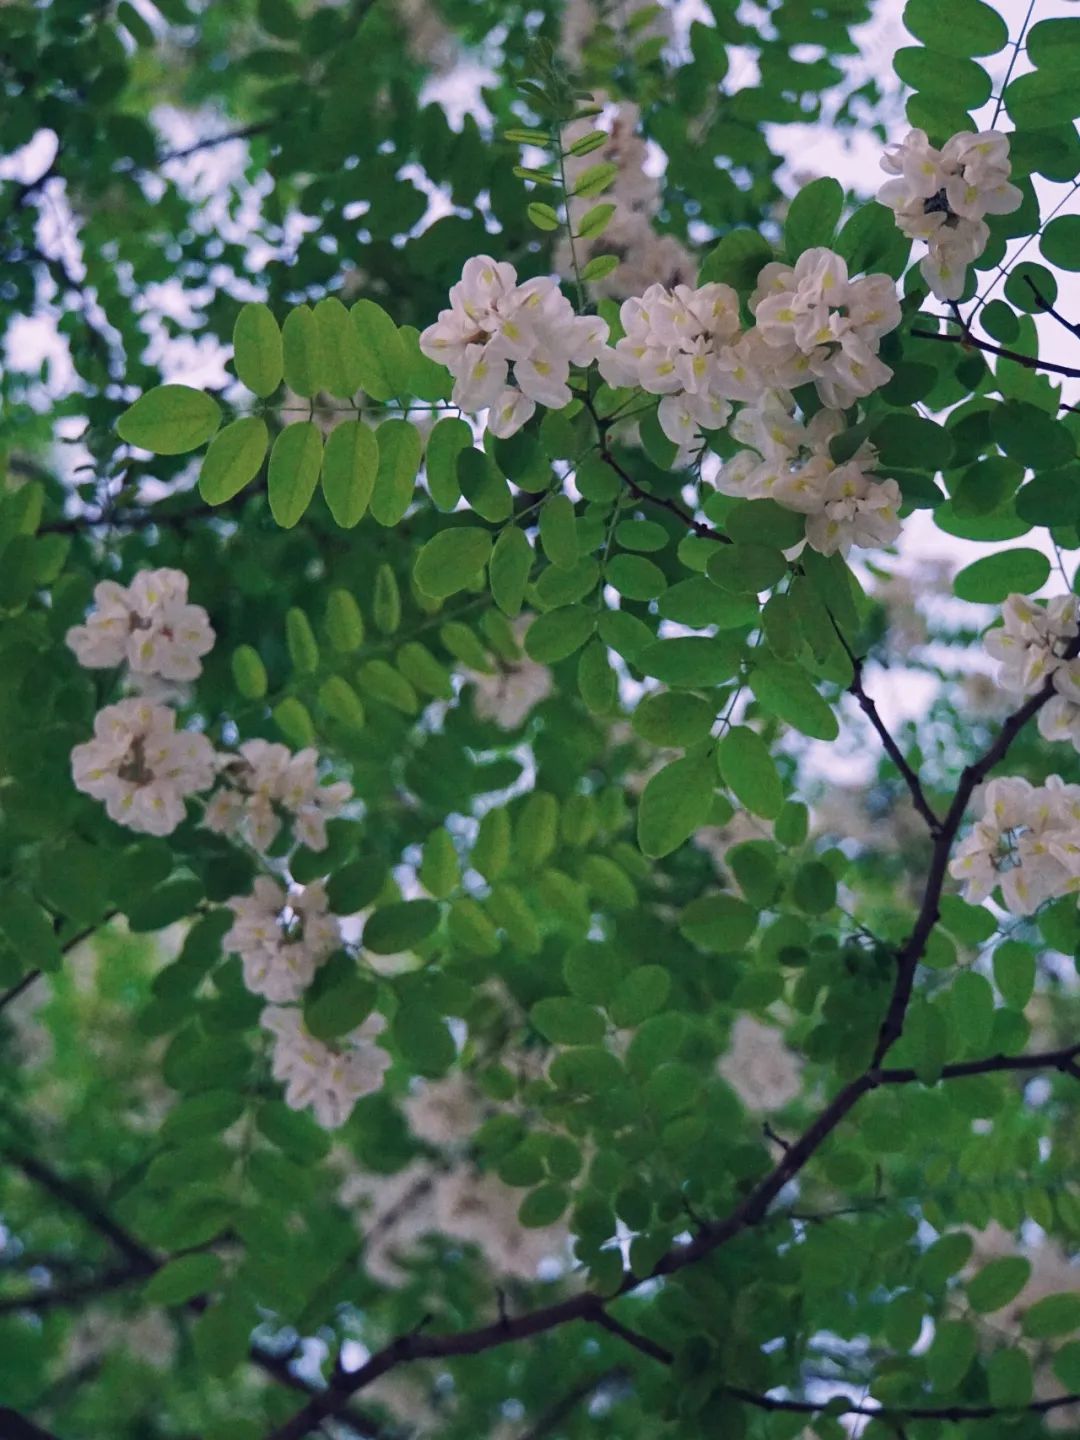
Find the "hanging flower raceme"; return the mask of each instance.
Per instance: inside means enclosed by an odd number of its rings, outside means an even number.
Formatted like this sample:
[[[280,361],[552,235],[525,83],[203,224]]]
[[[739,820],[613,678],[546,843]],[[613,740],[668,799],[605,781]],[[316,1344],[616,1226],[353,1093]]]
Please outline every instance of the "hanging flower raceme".
[[[920,261],[920,270],[937,299],[958,300],[965,287],[967,266],[984,252],[990,232],[983,216],[1010,213],[1018,209],[1024,196],[1010,181],[1009,138],[992,130],[978,133],[961,132],[951,137],[940,150],[930,145],[925,131],[913,128],[900,144],[888,146],[880,167],[894,177],[879,189],[877,199],[894,210],[898,227],[910,238],[926,241],[930,253]]]
[[[283,813],[291,818],[295,838],[310,849],[321,852],[327,845],[326,822],[339,814],[353,793],[350,785],[343,781],[321,786],[318,773],[318,751],[308,747],[294,754],[284,745],[257,739],[240,744],[237,756],[225,758],[220,771],[221,784],[206,806],[202,824],[219,834],[243,836],[258,852],[267,852],[281,830]]]
[[[586,366],[597,358],[609,333],[606,323],[597,317],[578,317],[552,277],[540,277],[518,284],[514,266],[480,255],[466,262],[461,279],[450,291],[451,306],[420,337],[420,348],[427,357],[447,367],[454,377],[453,403],[469,413],[489,409],[488,429],[497,437],[511,436],[531,418],[538,404],[554,409],[564,408],[572,399],[569,383],[571,365]]]
[[[671,442],[684,447],[699,439],[701,431],[721,428],[731,416],[731,400],[750,400],[760,395],[762,380],[745,362],[736,345],[741,335],[738,294],[726,284],[710,283],[697,288],[679,284],[671,291],[659,284],[651,285],[640,298],[626,300],[619,311],[624,337],[600,353],[599,368],[604,379],[614,387],[637,386],[651,394],[663,396],[657,409],[660,426]]]
[[[815,247],[804,252],[793,267],[773,261],[763,267],[748,305],[757,323],[740,348],[747,364],[761,374],[764,386],[788,389],[813,381],[824,406],[844,410],[888,381],[893,373],[877,356],[881,338],[899,325],[901,313],[894,280],[880,273],[849,281],[845,259],[825,247]]]
[[[987,630],[983,641],[989,654],[1001,662],[997,677],[999,687],[1018,697],[1034,694],[1050,679],[1057,693],[1040,709],[1037,722],[1040,733],[1050,741],[1069,741],[1080,751],[1080,658],[1072,658],[1069,653],[1080,634],[1080,617],[1077,599],[1074,595],[1056,596],[1044,605],[1021,594],[1009,595],[1002,608],[1002,626]]]
[[[1054,774],[1042,786],[1034,787],[1019,776],[991,781],[984,791],[984,814],[958,848],[948,870],[953,877],[964,882],[964,898],[970,903],[979,903],[1000,886],[1006,907],[1014,914],[1029,915],[1045,901],[1080,891],[1080,785],[1067,784]]]
[[[901,532],[898,510],[903,498],[895,480],[877,480],[868,473],[877,467],[877,451],[864,440],[851,458],[839,465],[832,459],[829,442],[847,428],[841,412],[822,409],[806,425],[794,417],[794,398],[785,391],[769,391],[759,405],[744,407],[730,424],[731,435],[749,448],[739,452],[722,467],[716,486],[724,493],[746,499],[769,499],[786,508],[806,515],[806,543],[823,554],[846,553],[852,546],[871,547],[891,544]]]
[[[338,1128],[346,1121],[358,1099],[381,1088],[384,1073],[391,1063],[391,1057],[374,1043],[386,1024],[381,1015],[371,1014],[360,1027],[329,1045],[309,1034],[299,1008],[271,1005],[263,1009],[259,1023],[274,1035],[272,1066],[274,1077],[285,1084],[285,1102],[293,1109],[311,1108],[318,1122],[328,1129]]]
[[[286,891],[267,875],[256,878],[251,895],[234,897],[226,902],[236,918],[223,939],[223,948],[241,957],[245,984],[250,991],[274,1002],[297,1001],[312,981],[317,970],[341,943],[339,921],[328,913],[325,887],[320,882]]]
[[[94,740],[75,746],[71,753],[72,774],[76,788],[104,802],[109,818],[135,831],[159,835],[170,834],[185,819],[185,796],[207,790],[213,783],[216,765],[215,751],[206,736],[177,730],[174,711],[140,698],[129,698],[99,711],[94,722]]]
[[[181,571],[165,568],[139,572],[128,587],[106,580],[94,587],[94,607],[84,624],[69,628],[65,641],[85,668],[111,668],[126,664],[135,677],[158,677],[173,681],[193,680],[202,672],[201,658],[213,648],[215,636],[205,609],[188,603],[188,577]]]

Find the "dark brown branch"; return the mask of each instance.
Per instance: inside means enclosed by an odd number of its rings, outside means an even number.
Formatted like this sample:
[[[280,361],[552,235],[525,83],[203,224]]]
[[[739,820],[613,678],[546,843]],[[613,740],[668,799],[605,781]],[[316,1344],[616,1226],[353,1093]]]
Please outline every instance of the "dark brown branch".
[[[9,1005],[14,1001],[40,977],[42,973],[40,970],[32,970],[0,995],[0,1013]]]
[[[1077,1067],[1077,1058],[1080,1054],[1080,1044],[1056,1050],[1016,1056],[998,1055],[982,1059],[955,1063],[943,1067],[939,1079],[947,1080],[987,1074],[1009,1072],[1028,1073],[1041,1070],[1055,1069],[1080,1079],[1080,1071]],[[914,1083],[920,1078],[913,1069],[905,1068],[880,1069],[876,1076],[878,1083],[885,1085]]]
[[[237,140],[246,140],[268,132],[272,127],[273,121],[261,121],[197,141],[185,147],[164,153],[157,158],[154,168],[159,168],[174,161],[186,159],[194,155]]]
[[[120,912],[113,910],[106,913],[101,920],[92,925],[86,927],[65,941],[60,951],[65,955],[111,921]],[[0,1012],[42,976],[43,972],[39,968],[29,972],[7,990],[0,995]]]
[[[626,1326],[602,1308],[598,1308],[593,1318],[598,1325],[650,1358],[666,1365],[671,1365],[675,1361],[672,1353],[663,1346]]]
[[[906,1420],[936,1419],[957,1423],[968,1420],[996,1418],[1000,1416],[1028,1414],[1043,1414],[1065,1406],[1080,1403],[1080,1394],[1071,1394],[1032,1402],[1025,1406],[1003,1407],[988,1404],[971,1406],[957,1405],[935,1407],[873,1406],[852,1401],[834,1410],[835,1401],[814,1402],[775,1398],[735,1387],[727,1387],[727,1393],[747,1404],[763,1410],[801,1414],[816,1414],[828,1409],[834,1414],[848,1414],[874,1417],[886,1423],[891,1419]]]
[[[946,877],[951,850],[974,790],[1006,754],[1018,734],[1055,693],[1052,677],[1022,707],[1007,718],[994,742],[980,758],[964,769],[950,807],[936,834],[923,900],[913,930],[897,956],[897,977],[872,1060],[871,1071],[877,1070],[886,1053],[900,1037],[912,991],[916,969],[939,916],[939,904]],[[1080,638],[1071,642],[1064,658],[1074,658],[1080,647]]]
[[[934,837],[940,833],[942,822],[927,800],[919,775],[908,762],[883,721],[874,701],[865,691],[862,681],[864,660],[854,654],[835,619],[830,613],[830,618],[842,646],[847,654],[853,669],[853,678],[848,688],[879,737],[886,752],[904,779],[916,810],[923,819]]]
[[[1068,320],[1047,301],[1028,274],[1024,274],[1023,279],[1032,292],[1035,300],[1041,310],[1055,320],[1073,336],[1080,338],[1080,323],[1075,323]]]
[[[6,1407],[0,1407],[0,1437],[4,1440],[59,1440],[59,1437],[37,1425],[14,1410]]]
[[[41,1313],[48,1310],[77,1304],[117,1290],[146,1277],[142,1269],[130,1265],[111,1270],[90,1278],[65,1285],[45,1288],[19,1296],[0,1298],[0,1315],[23,1312]]]
[[[915,336],[948,343],[955,343],[1008,359],[1026,368],[1045,371],[1062,375],[1069,378],[1080,378],[1080,368],[1067,366],[1025,355],[982,339],[975,338],[969,332],[962,334],[932,332],[921,329],[914,329],[910,332]]]

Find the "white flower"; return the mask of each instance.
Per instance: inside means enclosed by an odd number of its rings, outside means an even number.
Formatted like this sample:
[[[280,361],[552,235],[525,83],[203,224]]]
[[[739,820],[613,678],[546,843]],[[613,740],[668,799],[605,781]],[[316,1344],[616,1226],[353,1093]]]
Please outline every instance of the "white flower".
[[[533,415],[537,403],[560,410],[573,399],[568,383],[571,365],[586,365],[596,359],[608,334],[606,323],[595,317],[578,317],[552,277],[540,277],[518,284],[514,267],[483,255],[467,260],[460,280],[450,289],[450,307],[419,338],[424,355],[446,366],[454,376],[453,402],[472,414],[489,408],[491,430],[503,438],[516,432]]]
[[[958,848],[948,873],[965,883],[964,897],[972,904],[986,899],[999,884],[1007,908],[1014,914],[1029,915],[1045,901],[1080,890],[1080,788],[1052,775],[1043,787],[1034,787],[1018,776],[989,782],[983,794],[983,816]]]
[[[894,177],[879,189],[877,199],[894,210],[897,225],[906,236],[927,242],[930,252],[920,263],[920,268],[937,299],[958,300],[965,287],[967,265],[984,252],[989,235],[984,215],[1012,213],[1022,204],[1022,192],[1008,181],[1011,170],[1008,138],[994,131],[956,134],[939,150],[929,144],[925,131],[911,130],[901,144],[886,147],[880,167]]]
[[[657,413],[662,430],[676,444],[685,448],[700,439],[700,431],[722,427],[730,415],[732,399],[744,399],[761,391],[749,357],[739,352],[739,306],[737,294],[727,285],[711,283],[695,288],[678,283],[672,291],[659,284],[651,285],[640,298],[632,297],[621,306],[620,317],[625,336],[599,356],[599,369],[608,384],[618,388],[636,385],[651,394],[663,396]]]
[[[101,581],[94,590],[94,607],[84,624],[69,629],[65,641],[86,668],[109,668],[126,663],[136,675],[178,681],[195,679],[202,671],[201,657],[211,650],[215,638],[206,610],[187,602],[188,578],[182,571],[165,568],[138,572],[129,588],[112,581]]]
[[[749,499],[771,499],[786,508],[806,515],[806,543],[823,554],[846,553],[854,545],[868,547],[891,544],[901,531],[898,509],[903,499],[895,480],[876,480],[867,473],[877,466],[876,450],[867,442],[863,442],[852,457],[838,466],[831,455],[829,442],[845,430],[845,420],[838,410],[820,410],[806,426],[794,418],[794,400],[787,391],[766,391],[759,405],[743,409],[731,423],[731,434],[749,447],[723,465],[716,485],[723,493]]]
[[[314,851],[323,851],[327,846],[326,821],[339,814],[352,795],[352,787],[343,781],[321,786],[318,773],[318,752],[310,747],[293,754],[286,746],[258,739],[242,743],[237,756],[228,758],[220,769],[226,786],[216,791],[207,804],[202,823],[214,832],[230,835],[242,833],[252,846],[261,853],[269,849],[280,831],[282,811],[292,817],[295,839]]]
[[[336,919],[328,914],[325,887],[320,883],[290,889],[288,894],[268,875],[256,878],[251,895],[234,897],[226,902],[236,918],[223,939],[223,947],[241,957],[245,984],[250,991],[274,1002],[297,1001],[314,978],[315,972],[340,944],[340,929]]]
[[[1012,593],[1002,606],[1002,626],[985,632],[984,642],[987,652],[1001,663],[997,680],[1003,688],[1019,696],[1033,694],[1040,690],[1051,674],[1055,675],[1055,685],[1070,699],[1080,701],[1080,688],[1075,685],[1074,668],[1067,667],[1064,656],[1070,641],[1080,633],[1076,597],[1071,595],[1056,597],[1044,606],[1026,596]],[[1060,682],[1056,676],[1059,669],[1063,671]]]
[[[104,802],[109,817],[133,830],[158,835],[170,834],[185,818],[184,796],[210,788],[215,774],[215,751],[206,736],[175,730],[176,718],[173,710],[133,697],[98,711],[94,724],[94,740],[74,747],[70,756],[75,787]]]
[[[326,1129],[335,1129],[344,1124],[358,1099],[381,1088],[384,1073],[391,1063],[391,1056],[373,1043],[386,1024],[381,1015],[373,1014],[358,1028],[329,1045],[313,1037],[305,1027],[300,1009],[273,1005],[263,1009],[259,1023],[274,1035],[272,1066],[274,1077],[285,1084],[285,1101],[292,1109],[312,1108],[317,1121]]]
[[[740,348],[743,356],[763,377],[766,385],[785,389],[814,380],[824,406],[843,410],[886,383],[893,373],[877,356],[882,336],[897,327],[902,316],[893,282],[885,275],[873,275],[851,281],[843,258],[826,247],[812,247],[791,267],[773,261],[763,267],[749,304],[757,325]]]

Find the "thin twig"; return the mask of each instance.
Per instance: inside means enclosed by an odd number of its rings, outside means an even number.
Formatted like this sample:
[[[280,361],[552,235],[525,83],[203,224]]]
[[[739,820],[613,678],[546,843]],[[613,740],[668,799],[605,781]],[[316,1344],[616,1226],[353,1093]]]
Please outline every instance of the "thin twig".
[[[984,340],[973,337],[970,333],[960,334],[934,332],[913,328],[911,335],[947,343],[956,343],[1008,359],[1026,368],[1045,371],[1062,375],[1069,378],[1080,378],[1080,368],[1062,365],[1035,357],[1027,356]]]

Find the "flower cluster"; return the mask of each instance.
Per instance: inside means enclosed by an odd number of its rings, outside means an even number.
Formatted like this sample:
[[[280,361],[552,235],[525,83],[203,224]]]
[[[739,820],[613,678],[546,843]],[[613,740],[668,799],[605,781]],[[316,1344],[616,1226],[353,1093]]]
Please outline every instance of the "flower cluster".
[[[647,172],[648,146],[637,130],[640,112],[637,106],[627,102],[616,106],[605,143],[579,156],[569,153],[573,145],[595,131],[595,117],[582,118],[564,127],[562,139],[567,187],[567,221],[576,235],[587,212],[596,205],[594,198],[572,194],[582,173],[599,162],[616,166],[615,176],[603,199],[616,207],[604,229],[594,237],[578,238],[572,248],[568,237],[563,237],[555,253],[556,268],[565,276],[572,276],[575,256],[580,266],[600,255],[613,255],[619,262],[609,274],[588,282],[592,294],[623,299],[643,292],[654,282],[672,288],[680,284],[693,285],[697,272],[696,261],[674,235],[657,233],[653,223],[662,203],[661,179]]]
[[[650,286],[641,297],[626,300],[619,311],[625,336],[599,354],[599,369],[606,382],[615,387],[639,386],[648,393],[662,396],[658,409],[658,420],[666,436],[681,447],[695,441],[701,429],[719,429],[730,417],[732,400],[751,400],[761,392],[761,381],[745,362],[737,344],[741,335],[738,296],[730,286],[713,282],[697,288],[677,284],[673,292],[658,284]]]
[[[215,776],[215,751],[206,736],[176,730],[173,710],[134,696],[100,710],[94,720],[94,739],[75,746],[70,754],[75,787],[104,803],[109,818],[135,831],[157,835],[169,834],[185,819],[184,797],[208,789]]]
[[[877,356],[881,338],[899,325],[901,314],[894,281],[882,273],[849,281],[845,259],[825,247],[814,247],[803,253],[793,267],[773,261],[763,267],[748,305],[757,322],[747,341],[746,359],[761,372],[767,386],[786,389],[814,381],[823,406],[844,410],[888,381],[893,373]]]
[[[1080,787],[1053,775],[1038,788],[1018,776],[990,781],[984,792],[984,814],[957,850],[949,868],[950,875],[964,882],[965,900],[978,904],[1000,886],[1006,907],[1015,914],[1028,915],[1045,901],[1080,890]]]
[[[958,300],[964,290],[967,266],[984,252],[989,234],[984,215],[1012,213],[1022,204],[1022,192],[1010,182],[1009,138],[992,130],[978,133],[961,132],[951,137],[940,150],[930,145],[925,131],[912,129],[901,143],[887,147],[880,167],[893,177],[879,189],[877,199],[894,210],[899,228],[908,237],[926,241],[930,253],[919,263],[923,275],[937,299]]]
[[[201,659],[213,648],[215,636],[205,609],[188,603],[188,577],[181,571],[165,568],[139,572],[128,587],[106,580],[94,587],[94,607],[84,624],[69,628],[65,640],[84,668],[114,668],[126,664],[133,676],[143,680],[153,676],[172,681],[194,680],[202,671]]]
[[[268,875],[255,879],[252,895],[230,899],[227,904],[234,914],[234,923],[223,939],[223,947],[241,957],[245,984],[251,992],[274,1002],[297,1001],[312,981],[317,970],[340,944],[341,936],[337,919],[328,913],[326,891],[322,882],[289,889],[288,893]]]
[[[240,745],[236,756],[225,758],[220,769],[221,785],[207,803],[203,823],[214,832],[231,836],[241,835],[260,853],[266,852],[280,833],[283,812],[291,817],[295,839],[315,851],[323,851],[327,846],[326,821],[338,815],[353,793],[346,781],[323,786],[319,782],[317,750],[308,747],[294,754],[284,745],[255,739]]]
[[[1038,729],[1047,740],[1069,740],[1080,751],[1080,659],[1071,655],[1080,632],[1077,597],[1070,595],[1055,597],[1044,606],[1024,595],[1012,594],[1003,605],[1003,624],[988,631],[983,639],[988,653],[1002,663],[997,676],[1000,687],[1019,697],[1035,694],[1050,680],[1056,692],[1038,712]]]
[[[372,1014],[356,1029],[330,1045],[313,1037],[304,1024],[300,1009],[270,1004],[262,1012],[259,1023],[274,1035],[272,1067],[274,1077],[285,1084],[285,1102],[294,1110],[310,1106],[320,1124],[331,1130],[344,1124],[357,1100],[380,1089],[384,1073],[391,1063],[391,1056],[374,1043],[386,1024],[381,1015]]]
[[[730,433],[746,447],[723,466],[716,484],[723,493],[748,499],[768,499],[805,515],[807,544],[824,554],[845,553],[854,545],[867,547],[892,544],[902,529],[897,514],[903,496],[894,480],[875,480],[867,473],[878,465],[875,447],[864,441],[849,460],[839,465],[831,457],[829,442],[846,428],[843,415],[837,410],[821,410],[805,425],[793,416],[794,403],[790,393],[771,391],[758,406],[743,408],[731,423]]]
[[[517,432],[534,414],[537,404],[560,410],[573,398],[568,384],[571,365],[587,365],[598,358],[609,331],[605,322],[595,317],[578,317],[553,277],[540,277],[518,284],[514,266],[483,255],[466,261],[461,280],[450,289],[450,307],[419,336],[423,354],[447,367],[454,377],[453,403],[469,413],[489,409],[488,429],[496,436],[507,437]]]

